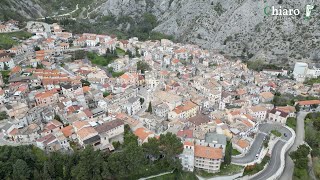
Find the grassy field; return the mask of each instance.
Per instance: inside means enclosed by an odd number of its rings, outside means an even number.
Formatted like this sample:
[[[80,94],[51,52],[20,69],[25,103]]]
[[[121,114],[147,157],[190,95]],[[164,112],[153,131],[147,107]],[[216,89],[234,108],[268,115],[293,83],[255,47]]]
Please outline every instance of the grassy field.
[[[5,33],[1,33],[0,36],[0,49],[9,49],[13,46],[18,44],[19,42],[19,40],[24,40],[32,36],[32,34],[25,31],[18,31],[20,32]]]
[[[117,55],[122,56],[124,56],[126,53],[123,49],[117,48],[116,47],[116,51]]]
[[[109,53],[104,56],[99,56],[98,54],[91,52],[90,51],[87,55],[87,57],[88,57],[92,64],[94,64],[102,66],[106,66],[112,62],[119,57],[115,54],[113,54]]]
[[[271,133],[276,136],[279,137],[282,135],[279,131],[275,130],[272,130]]]
[[[114,78],[119,77],[125,73],[123,72],[112,72],[112,75]]]
[[[232,154],[233,156],[241,154],[238,150],[234,149],[232,149]]]

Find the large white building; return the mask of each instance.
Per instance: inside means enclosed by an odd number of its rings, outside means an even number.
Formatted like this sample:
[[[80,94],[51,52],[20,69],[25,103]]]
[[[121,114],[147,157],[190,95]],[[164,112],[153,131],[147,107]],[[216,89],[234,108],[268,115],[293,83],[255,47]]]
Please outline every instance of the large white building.
[[[297,62],[295,65],[293,73],[295,79],[299,81],[303,81],[305,78],[307,74],[308,70],[308,64],[306,63],[301,62]]]
[[[320,76],[320,68],[313,66],[313,67],[309,69],[307,63],[299,62],[298,61],[295,65],[293,73],[294,77],[297,81],[304,81],[307,77],[311,78],[315,78]]]

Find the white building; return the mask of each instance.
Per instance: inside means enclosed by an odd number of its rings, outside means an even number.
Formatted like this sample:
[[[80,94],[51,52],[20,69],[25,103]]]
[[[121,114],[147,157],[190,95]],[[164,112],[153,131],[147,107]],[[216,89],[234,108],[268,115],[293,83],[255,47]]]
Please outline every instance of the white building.
[[[127,104],[125,105],[126,109],[128,115],[135,115],[141,108],[141,106],[140,101],[138,97],[133,97],[129,99]]]
[[[262,106],[254,106],[250,108],[249,108],[248,112],[255,118],[261,120],[265,120],[267,115],[267,111],[268,109]]]
[[[272,109],[269,114],[269,120],[272,121],[280,123],[285,124],[289,114],[283,111],[276,109]]]
[[[14,67],[14,63],[13,59],[8,57],[9,58],[0,58],[0,69],[3,70],[4,70],[4,69],[6,65],[8,69],[12,69]]]
[[[194,170],[194,147],[193,143],[189,142],[185,142],[184,145],[183,153],[180,156],[181,161],[183,169],[183,170],[193,172]]]
[[[307,63],[297,62],[295,65],[293,73],[294,77],[297,81],[304,81],[305,78],[307,74],[308,70],[308,65]]]

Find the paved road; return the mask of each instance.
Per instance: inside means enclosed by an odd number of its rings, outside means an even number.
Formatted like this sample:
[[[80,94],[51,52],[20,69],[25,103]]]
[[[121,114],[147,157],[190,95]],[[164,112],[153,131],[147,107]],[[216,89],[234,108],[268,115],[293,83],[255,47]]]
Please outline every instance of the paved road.
[[[79,5],[77,4],[75,9],[67,13],[59,15],[56,15],[49,17],[38,18],[38,20],[44,20],[46,18],[54,18],[59,17],[68,16],[75,12],[79,9]]]
[[[252,145],[247,154],[244,155],[246,156],[240,157],[232,157],[232,163],[239,163],[243,164],[250,163],[254,161],[256,157],[256,154],[260,153],[262,147],[263,141],[263,140],[266,136],[266,134],[262,133],[258,133],[258,134],[255,139]]]
[[[260,124],[259,127],[259,132],[256,137],[248,152],[242,157],[233,157],[232,159],[232,163],[241,164],[247,164],[255,161],[256,157],[257,154],[260,153],[261,150],[263,145],[263,139],[268,135],[271,130],[275,129],[281,133],[283,135],[285,132],[287,135],[287,137],[282,136],[282,140],[283,138],[285,141],[289,140],[292,135],[290,131],[286,128],[278,124]]]
[[[72,72],[67,70],[60,66],[58,68],[68,74],[72,77],[76,77],[75,76]]]
[[[275,145],[273,148],[271,158],[267,167],[267,168],[258,175],[252,178],[252,179],[257,180],[265,180],[272,176],[273,175],[277,172],[281,165],[280,160],[281,162],[281,151],[283,147],[286,143],[285,141],[279,140]]]
[[[304,140],[305,133],[304,128],[304,120],[308,112],[299,112],[297,116],[297,120],[296,135],[295,142],[286,154],[286,159],[284,171],[279,179],[281,180],[285,180],[292,179],[294,167],[294,163],[291,158],[290,159],[289,153],[296,150],[299,145],[303,144]]]

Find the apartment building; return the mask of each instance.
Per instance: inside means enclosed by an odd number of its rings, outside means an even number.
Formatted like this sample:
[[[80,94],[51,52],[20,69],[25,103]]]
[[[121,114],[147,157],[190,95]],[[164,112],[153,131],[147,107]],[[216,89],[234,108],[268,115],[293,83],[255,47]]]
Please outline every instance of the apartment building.
[[[284,124],[285,124],[289,114],[281,110],[275,109],[275,108],[271,110],[269,114],[269,120],[271,121],[278,122]]]
[[[223,160],[223,150],[222,148],[218,148],[199,145],[195,145],[191,142],[185,142],[184,144],[184,148],[183,152],[180,156],[181,162],[184,170],[191,171],[193,171],[195,168],[211,173],[219,172],[221,164]]]
[[[39,93],[35,95],[36,104],[39,106],[47,106],[51,104],[57,103],[59,100],[59,94],[54,91],[47,91],[45,92]]]
[[[187,119],[196,116],[199,108],[199,106],[194,103],[190,101],[188,101],[177,107],[174,110],[169,113],[169,119]]]

